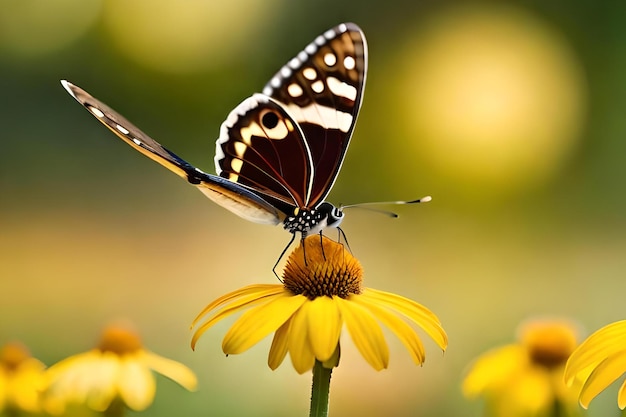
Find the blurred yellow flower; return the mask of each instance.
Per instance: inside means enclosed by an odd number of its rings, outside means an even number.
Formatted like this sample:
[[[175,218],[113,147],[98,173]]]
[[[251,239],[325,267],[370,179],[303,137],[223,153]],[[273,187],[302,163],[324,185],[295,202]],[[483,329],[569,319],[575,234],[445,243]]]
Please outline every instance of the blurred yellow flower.
[[[437,317],[428,309],[413,301],[397,295],[362,287],[362,268],[359,262],[340,244],[324,237],[320,243],[320,236],[308,236],[289,257],[283,275],[283,284],[251,285],[222,296],[207,306],[193,322],[192,327],[214,312],[194,333],[191,344],[194,348],[200,336],[217,322],[234,313],[253,307],[238,319],[223,338],[222,349],[227,354],[242,353],[271,333],[275,332],[268,359],[270,369],[277,369],[289,352],[294,369],[301,374],[312,368],[316,360],[329,369],[339,364],[340,349],[339,339],[344,323],[356,346],[367,362],[377,371],[388,367],[389,351],[380,324],[384,324],[398,337],[408,350],[415,364],[423,364],[425,357],[425,351],[421,341],[415,331],[404,319],[420,327],[445,351],[447,344],[447,337]]]
[[[626,321],[618,321],[602,328],[587,338],[572,354],[567,363],[564,377],[567,384],[579,386],[579,400],[582,407],[587,408],[592,399],[626,372]],[[626,380],[621,385],[618,394],[618,407],[623,410],[626,406]]]
[[[26,348],[22,344],[15,342],[5,344],[0,350],[0,414],[17,415],[22,412],[38,412],[40,408],[39,394],[44,386],[44,375],[45,365],[38,360],[32,357]]]
[[[196,390],[197,380],[193,372],[182,364],[155,354],[145,349],[136,333],[125,327],[111,325],[104,330],[99,345],[94,349],[65,359],[49,368],[47,372],[48,386],[45,394],[44,407],[50,414],[60,414],[64,412],[67,405],[73,403],[84,404],[95,411],[105,411],[111,407],[125,405],[129,408],[138,411],[146,409],[152,402],[155,396],[156,384],[152,371],[162,374],[189,390]]]
[[[567,389],[562,377],[566,361],[577,345],[577,328],[573,323],[563,320],[533,320],[522,325],[519,330],[517,343],[503,346],[492,350],[477,358],[471,367],[462,385],[464,395],[469,398],[484,397],[487,408],[486,415],[511,417],[520,416],[574,416],[580,414],[575,393]]]

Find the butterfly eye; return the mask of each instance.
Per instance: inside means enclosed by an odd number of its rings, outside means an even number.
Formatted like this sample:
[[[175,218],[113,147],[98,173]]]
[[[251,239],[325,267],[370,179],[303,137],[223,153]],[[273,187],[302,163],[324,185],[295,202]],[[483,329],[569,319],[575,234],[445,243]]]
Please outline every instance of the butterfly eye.
[[[277,126],[279,122],[279,118],[277,114],[273,112],[269,111],[268,110],[261,118],[262,123],[265,128],[269,129],[273,129]]]

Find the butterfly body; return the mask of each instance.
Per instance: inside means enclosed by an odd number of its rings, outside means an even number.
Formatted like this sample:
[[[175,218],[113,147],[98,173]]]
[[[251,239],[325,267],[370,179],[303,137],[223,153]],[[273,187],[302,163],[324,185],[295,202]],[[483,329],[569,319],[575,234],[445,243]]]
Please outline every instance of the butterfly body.
[[[215,167],[217,175],[208,174],[190,164],[141,131],[117,112],[76,86],[66,81],[61,81],[67,91],[93,115],[115,134],[135,149],[169,169],[200,189],[210,199],[239,216],[252,222],[277,225],[282,223],[284,228],[292,234],[300,233],[304,236],[319,232],[326,227],[337,227],[343,218],[343,212],[325,200],[335,181],[344,159],[360,108],[367,70],[367,46],[362,32],[355,24],[347,23],[336,26],[316,38],[277,72],[259,94],[255,94],[241,102],[228,116],[220,128],[220,134],[216,142]]]
[[[300,232],[303,238],[310,234],[315,234],[321,232],[324,228],[331,227],[338,227],[343,219],[343,212],[332,204],[327,202],[322,202],[317,208],[308,210],[299,210],[293,215],[286,218],[283,222],[284,229],[293,234]]]

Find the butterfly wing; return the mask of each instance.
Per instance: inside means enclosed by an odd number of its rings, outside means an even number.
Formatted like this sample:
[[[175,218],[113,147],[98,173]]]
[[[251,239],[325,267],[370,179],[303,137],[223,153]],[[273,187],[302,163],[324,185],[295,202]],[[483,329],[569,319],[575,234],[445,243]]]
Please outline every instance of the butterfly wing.
[[[280,223],[284,217],[277,209],[250,189],[221,177],[205,173],[190,164],[152,139],[118,113],[80,88],[62,79],[62,86],[81,104],[102,123],[120,138],[132,147],[198,187],[205,195],[215,202],[243,218],[257,223],[274,224]]]
[[[217,174],[234,182],[248,186],[270,197],[272,203],[287,215],[291,215],[296,207],[306,207],[312,183],[312,162],[308,146],[298,125],[278,102],[262,94],[256,94],[244,101],[233,110],[221,127],[220,136],[217,141],[215,161]]]
[[[313,179],[307,207],[313,207],[322,202],[330,191],[341,167],[360,109],[367,71],[367,45],[364,35],[358,26],[352,23],[345,23],[331,29],[319,36],[284,66],[280,70],[263,89],[263,94],[271,97],[283,104],[287,111],[300,127],[311,153],[313,168]]]
[[[232,111],[223,125],[216,146],[215,164],[218,175],[248,186],[271,196],[272,203],[289,216],[295,208],[313,209],[317,207],[330,191],[341,165],[352,134],[362,99],[367,63],[367,49],[363,33],[356,25],[348,23],[337,26],[317,38],[278,72],[263,89],[263,94],[256,94],[243,102]]]

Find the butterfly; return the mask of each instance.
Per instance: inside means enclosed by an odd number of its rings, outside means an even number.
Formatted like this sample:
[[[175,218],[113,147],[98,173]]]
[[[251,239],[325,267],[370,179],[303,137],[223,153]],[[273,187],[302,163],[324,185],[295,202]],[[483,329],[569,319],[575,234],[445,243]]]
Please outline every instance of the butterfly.
[[[353,132],[362,100],[367,70],[367,46],[363,31],[354,23],[343,23],[319,35],[276,73],[259,93],[255,93],[232,110],[221,126],[216,144],[215,167],[217,175],[208,174],[193,166],[148,136],[118,113],[80,88],[65,80],[60,81],[64,88],[96,118],[126,143],[188,181],[216,203],[245,219],[257,223],[277,225],[281,223],[295,237],[299,232],[303,239],[308,235],[322,232],[325,227],[338,227],[344,215],[341,209],[325,201],[338,175]]]

